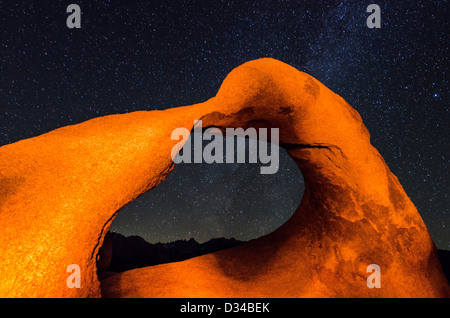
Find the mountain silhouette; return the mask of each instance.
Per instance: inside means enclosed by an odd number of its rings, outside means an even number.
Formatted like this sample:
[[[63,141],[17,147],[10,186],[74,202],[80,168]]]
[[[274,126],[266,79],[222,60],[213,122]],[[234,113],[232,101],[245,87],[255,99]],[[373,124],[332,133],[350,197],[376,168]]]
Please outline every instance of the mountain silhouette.
[[[118,272],[123,272],[128,270],[167,263],[182,261],[187,259],[206,254],[237,246],[245,242],[230,238],[215,238],[203,243],[199,243],[193,238],[186,240],[178,240],[166,243],[157,243],[151,244],[141,237],[133,235],[127,237],[121,234],[113,232],[110,232],[106,235],[105,242],[102,247],[97,265],[99,269],[98,273],[100,279],[110,276]]]
[[[439,260],[441,264],[443,271],[446,277],[448,282],[450,282],[450,251],[448,250],[444,250],[438,249],[438,254]]]

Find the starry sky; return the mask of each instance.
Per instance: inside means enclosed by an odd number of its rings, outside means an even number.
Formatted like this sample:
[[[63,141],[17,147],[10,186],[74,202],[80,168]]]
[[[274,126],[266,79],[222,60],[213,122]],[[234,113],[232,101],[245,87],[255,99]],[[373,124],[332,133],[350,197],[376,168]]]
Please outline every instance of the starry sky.
[[[371,142],[378,149],[420,212],[438,248],[450,249],[449,150],[448,53],[448,1],[276,1],[190,0],[152,1],[80,1],[4,1],[0,0],[0,146],[45,133],[56,128],[85,121],[94,117],[140,110],[159,110],[202,102],[215,95],[226,75],[234,68],[247,61],[263,57],[273,57],[310,74],[347,100],[361,115],[371,134]],[[200,242],[222,236],[245,240],[258,237],[274,230],[291,216],[301,200],[304,185],[301,174],[290,157],[281,150],[279,172],[273,175],[260,175],[259,164],[179,164],[160,185],[123,208],[113,222],[112,230],[127,235],[140,235],[150,242],[165,242],[193,237]],[[381,29],[368,29],[366,8],[371,2],[381,6]],[[82,12],[80,29],[68,29],[66,7],[72,3],[78,4]]]

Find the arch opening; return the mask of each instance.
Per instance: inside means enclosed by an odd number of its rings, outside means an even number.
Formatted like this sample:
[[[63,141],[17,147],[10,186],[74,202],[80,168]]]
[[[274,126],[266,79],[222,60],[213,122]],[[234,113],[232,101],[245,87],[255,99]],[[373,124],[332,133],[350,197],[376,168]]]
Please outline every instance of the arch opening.
[[[249,163],[250,152],[254,150],[249,144],[250,140],[246,137],[224,137],[216,135],[223,140],[223,163],[178,163],[160,184],[120,209],[112,222],[108,236],[99,252],[98,263],[100,280],[113,274],[136,268],[182,260],[235,246],[271,233],[287,221],[297,209],[303,196],[304,184],[302,175],[295,162],[285,149],[273,144],[262,143],[269,151],[276,147],[279,154],[278,171],[273,174],[260,174],[260,168],[265,165],[258,158],[257,163]],[[239,151],[245,151],[245,163],[237,163],[237,155],[234,163],[226,163],[226,139],[234,138],[234,155]],[[190,152],[194,153],[194,143],[188,142],[183,148],[190,146]],[[202,151],[208,145],[209,141],[202,141]],[[197,133],[191,133],[189,138],[193,139]],[[104,258],[111,258],[106,263]]]

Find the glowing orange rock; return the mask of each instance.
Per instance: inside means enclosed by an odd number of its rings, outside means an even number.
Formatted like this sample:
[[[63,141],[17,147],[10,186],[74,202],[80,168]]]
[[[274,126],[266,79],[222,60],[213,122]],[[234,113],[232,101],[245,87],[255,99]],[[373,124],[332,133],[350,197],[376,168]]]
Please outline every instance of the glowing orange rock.
[[[358,113],[341,98],[312,77],[276,60],[262,59],[243,64],[229,74],[215,97],[203,103],[161,111],[141,112],[97,118],[77,125],[65,127],[40,136],[0,147],[0,297],[97,297],[101,295],[109,297],[437,297],[449,297],[450,289],[437,258],[436,249],[418,212],[378,152],[370,143],[369,134]],[[301,204],[293,216],[275,232],[238,247],[180,262],[133,270],[107,278],[102,283],[102,292],[96,274],[96,258],[104,237],[118,209],[161,182],[173,167],[170,154],[177,141],[171,141],[171,131],[178,127],[192,128],[194,119],[202,119],[204,127],[280,127],[280,146],[287,148],[303,173],[306,188]],[[68,288],[66,267],[71,264],[79,264],[81,269],[81,288]],[[381,288],[367,288],[368,264],[379,264],[381,271]]]

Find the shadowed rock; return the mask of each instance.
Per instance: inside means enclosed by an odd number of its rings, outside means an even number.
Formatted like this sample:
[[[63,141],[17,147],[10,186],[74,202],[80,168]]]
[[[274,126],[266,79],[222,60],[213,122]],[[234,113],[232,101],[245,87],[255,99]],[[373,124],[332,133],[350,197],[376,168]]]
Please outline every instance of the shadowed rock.
[[[80,124],[63,128],[0,148],[0,245],[1,259],[0,296],[52,297],[167,297],[449,297],[449,287],[438,261],[436,249],[418,212],[378,152],[370,143],[370,136],[359,115],[347,102],[310,76],[276,60],[261,59],[243,64],[229,74],[215,97],[203,103],[160,111],[140,112],[96,118]],[[195,119],[203,119],[203,127],[280,127],[280,145],[288,150],[303,174],[306,186],[302,201],[294,215],[283,225],[272,233],[234,248],[178,262],[128,271],[104,279],[101,290],[96,273],[96,258],[106,232],[118,210],[141,194],[158,185],[172,169],[171,149],[178,141],[171,141],[171,130],[180,127],[191,129]],[[71,289],[66,286],[68,264],[79,264],[82,270],[80,289]],[[381,288],[368,289],[366,268],[370,264],[378,264],[381,269]]]

